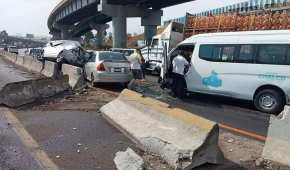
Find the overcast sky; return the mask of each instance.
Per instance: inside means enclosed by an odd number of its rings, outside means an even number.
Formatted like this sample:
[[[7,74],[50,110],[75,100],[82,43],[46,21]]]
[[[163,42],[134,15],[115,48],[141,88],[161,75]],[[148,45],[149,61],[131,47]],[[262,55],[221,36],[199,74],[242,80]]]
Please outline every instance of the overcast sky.
[[[52,10],[61,0],[1,0],[0,11],[0,30],[7,30],[8,33],[13,35],[20,34],[24,35],[27,33],[32,33],[36,35],[48,35],[47,20],[49,14]],[[246,0],[198,0],[191,2],[168,8],[164,9],[164,13],[163,20],[167,20],[173,18],[184,16],[186,12],[193,13],[198,12],[209,9],[214,8],[220,7],[229,4],[245,1]],[[128,33],[139,33],[142,31],[140,19],[136,18],[129,18],[128,21]]]

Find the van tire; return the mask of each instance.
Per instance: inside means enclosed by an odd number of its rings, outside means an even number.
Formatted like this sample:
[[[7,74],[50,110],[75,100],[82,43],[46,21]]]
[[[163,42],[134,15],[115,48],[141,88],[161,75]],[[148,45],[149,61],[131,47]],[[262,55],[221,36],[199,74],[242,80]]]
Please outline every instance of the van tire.
[[[263,89],[259,91],[258,91],[254,97],[254,104],[257,110],[267,113],[276,115],[280,113],[283,109],[285,105],[285,102],[283,93],[277,90],[273,89]]]

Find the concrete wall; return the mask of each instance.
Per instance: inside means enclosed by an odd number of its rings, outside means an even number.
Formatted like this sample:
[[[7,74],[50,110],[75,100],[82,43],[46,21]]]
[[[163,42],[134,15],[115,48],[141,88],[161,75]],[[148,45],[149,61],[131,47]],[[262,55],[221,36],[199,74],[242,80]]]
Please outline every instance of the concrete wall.
[[[82,88],[86,86],[85,78],[83,69],[79,67],[74,66],[65,64],[63,64],[62,67],[62,74],[64,75],[68,75],[69,77],[69,83],[73,90],[74,89],[78,89]]]

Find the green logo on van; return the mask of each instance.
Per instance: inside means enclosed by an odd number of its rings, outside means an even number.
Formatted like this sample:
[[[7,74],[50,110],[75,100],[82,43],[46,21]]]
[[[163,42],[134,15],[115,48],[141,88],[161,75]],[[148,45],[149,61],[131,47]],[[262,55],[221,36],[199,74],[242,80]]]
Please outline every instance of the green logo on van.
[[[266,73],[264,74],[259,74],[258,77],[259,79],[270,80],[275,81],[273,80],[284,81],[287,79],[287,76],[280,75],[277,73]]]

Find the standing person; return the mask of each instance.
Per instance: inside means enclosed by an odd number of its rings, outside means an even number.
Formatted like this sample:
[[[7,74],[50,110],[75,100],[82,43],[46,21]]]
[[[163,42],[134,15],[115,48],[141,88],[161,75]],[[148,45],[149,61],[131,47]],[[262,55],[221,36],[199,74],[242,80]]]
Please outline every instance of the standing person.
[[[145,79],[146,73],[145,74],[146,65],[145,60],[142,54],[140,49],[137,49],[136,52],[138,53],[141,63],[142,78]]]
[[[143,76],[141,66],[142,62],[142,58],[141,60],[142,56],[136,51],[138,50],[135,50],[134,53],[129,56],[129,60],[131,64],[131,68],[133,75],[134,79],[137,80],[143,80]]]
[[[180,54],[175,57],[172,62],[172,67],[173,65],[172,72],[172,76],[173,80],[172,89],[173,95],[179,98],[180,98],[184,97],[185,93],[186,84],[184,74],[185,76],[185,71],[188,66],[189,66],[189,62],[185,59],[186,55],[184,52],[180,52]]]

